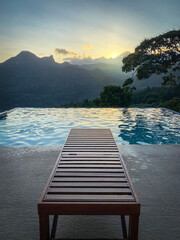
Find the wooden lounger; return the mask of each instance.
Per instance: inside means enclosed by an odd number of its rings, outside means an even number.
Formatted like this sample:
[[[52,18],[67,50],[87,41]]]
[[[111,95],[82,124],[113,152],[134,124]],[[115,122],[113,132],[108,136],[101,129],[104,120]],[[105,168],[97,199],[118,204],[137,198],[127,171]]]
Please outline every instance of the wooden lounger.
[[[120,154],[110,129],[72,129],[59,156],[38,204],[38,209],[40,224],[40,240],[45,240],[54,239],[56,230],[58,215],[121,215],[121,220],[124,239],[134,240],[138,240],[138,226],[140,210],[140,204],[134,191],[132,185],[122,158]],[[49,221],[49,216],[54,214],[54,219],[50,236]],[[125,215],[129,216],[129,230],[127,235]]]

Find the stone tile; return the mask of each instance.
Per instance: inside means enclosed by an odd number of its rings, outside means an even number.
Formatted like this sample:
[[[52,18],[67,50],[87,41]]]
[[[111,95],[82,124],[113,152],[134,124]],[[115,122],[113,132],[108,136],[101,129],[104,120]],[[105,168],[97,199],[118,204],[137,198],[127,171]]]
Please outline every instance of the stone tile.
[[[119,148],[122,154],[137,194],[142,205],[141,211],[139,235],[139,240],[161,240],[180,239],[180,189],[179,185],[180,181],[180,145],[152,145],[148,146],[132,145],[121,145]],[[0,199],[0,239],[5,240],[22,240],[20,239],[34,240],[39,238],[39,229],[38,222],[37,203],[44,188],[58,155],[60,150],[60,146],[44,147],[0,147],[0,190],[1,194]],[[61,216],[59,222],[58,230],[57,234],[61,237],[72,237],[76,238],[85,237],[100,237],[104,238],[113,237],[117,238],[121,236],[121,230],[120,217],[116,216]]]

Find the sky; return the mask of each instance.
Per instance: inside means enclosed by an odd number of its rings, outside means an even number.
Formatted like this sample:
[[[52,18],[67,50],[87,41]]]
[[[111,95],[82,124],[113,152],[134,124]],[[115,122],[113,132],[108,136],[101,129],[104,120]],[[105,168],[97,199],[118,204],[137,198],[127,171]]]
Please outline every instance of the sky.
[[[139,45],[140,42],[146,38],[150,38],[173,29],[180,29],[180,1],[178,0],[91,0],[0,0],[0,63],[22,51],[31,51],[39,57],[52,55],[57,62],[69,61],[77,59],[82,59],[114,58],[126,51],[133,52],[135,47]]]

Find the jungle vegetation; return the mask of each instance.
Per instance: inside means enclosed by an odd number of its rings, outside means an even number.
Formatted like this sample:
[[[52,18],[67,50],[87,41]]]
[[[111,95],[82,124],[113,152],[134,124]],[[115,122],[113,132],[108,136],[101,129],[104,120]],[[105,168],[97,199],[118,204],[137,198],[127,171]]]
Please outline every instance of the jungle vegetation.
[[[85,99],[83,102],[73,103],[63,106],[68,107],[127,107],[131,106],[152,107],[165,107],[180,112],[180,82],[179,84],[180,76],[179,77],[180,69],[180,30],[173,30],[150,39],[146,39],[141,42],[139,46],[136,47],[134,53],[129,54],[128,56],[123,59],[123,64],[122,71],[132,73],[132,78],[128,78],[124,83],[122,87],[118,86],[105,86],[103,91],[101,92],[100,97],[92,100]],[[136,89],[132,85],[135,78],[139,80],[144,80],[148,78],[154,74],[162,75],[163,82],[161,87],[151,88],[149,87],[143,90],[139,91],[133,91]]]

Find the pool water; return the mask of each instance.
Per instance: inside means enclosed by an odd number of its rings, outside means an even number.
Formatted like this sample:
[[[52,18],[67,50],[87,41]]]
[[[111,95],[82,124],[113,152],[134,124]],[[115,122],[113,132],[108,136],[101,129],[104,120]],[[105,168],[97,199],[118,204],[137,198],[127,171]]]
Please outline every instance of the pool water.
[[[12,145],[13,146],[19,145],[20,146],[45,145],[62,145],[67,137],[68,133],[71,128],[110,128],[118,144],[180,144],[180,114],[174,112],[167,109],[157,108],[17,108],[8,112],[5,116],[1,116],[0,125],[0,145],[8,146]]]

